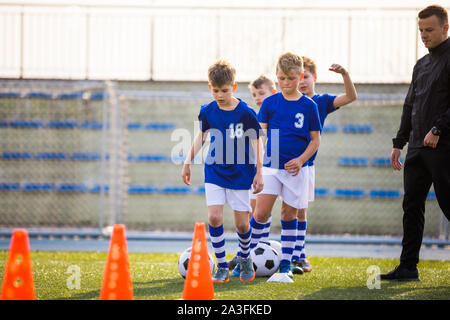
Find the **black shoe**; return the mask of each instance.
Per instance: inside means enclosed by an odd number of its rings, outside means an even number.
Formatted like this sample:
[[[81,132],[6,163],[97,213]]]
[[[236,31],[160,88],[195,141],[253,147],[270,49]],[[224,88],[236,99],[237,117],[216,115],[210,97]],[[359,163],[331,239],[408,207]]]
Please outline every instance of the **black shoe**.
[[[410,269],[407,268],[402,266],[398,266],[392,271],[388,273],[384,274],[380,274],[379,277],[380,280],[399,281],[420,281],[418,274],[418,270],[417,267]]]

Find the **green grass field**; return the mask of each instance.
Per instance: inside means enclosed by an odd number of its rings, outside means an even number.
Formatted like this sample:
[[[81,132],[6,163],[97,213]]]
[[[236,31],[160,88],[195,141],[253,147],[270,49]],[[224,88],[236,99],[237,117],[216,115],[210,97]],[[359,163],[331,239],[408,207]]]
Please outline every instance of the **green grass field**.
[[[368,266],[378,266],[382,272],[389,271],[396,266],[399,260],[385,259],[351,258],[330,258],[310,257],[314,272],[302,275],[294,275],[294,284],[266,283],[267,278],[257,278],[249,283],[242,283],[234,277],[227,284],[214,284],[215,300],[347,300],[429,300],[450,300],[450,261],[421,261],[419,265],[420,282],[381,282],[381,289],[368,289],[367,282],[372,273],[367,273]],[[31,251],[37,300],[99,300],[100,291],[107,254],[103,252],[99,253],[83,252],[44,252]],[[179,275],[177,267],[178,253],[129,253],[134,295],[135,300],[173,300],[181,298],[184,286],[184,279]],[[80,271],[80,287],[69,289],[72,273],[68,272],[70,266],[78,266]],[[1,284],[3,280],[4,269],[8,255],[7,251],[0,251],[0,264]],[[369,280],[370,285],[375,283]]]

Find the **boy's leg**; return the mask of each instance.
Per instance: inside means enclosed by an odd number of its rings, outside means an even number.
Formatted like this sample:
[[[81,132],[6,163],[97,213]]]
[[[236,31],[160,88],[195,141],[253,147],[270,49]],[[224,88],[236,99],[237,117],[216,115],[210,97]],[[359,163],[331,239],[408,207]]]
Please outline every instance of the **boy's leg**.
[[[291,262],[292,256],[294,249],[297,236],[297,209],[283,202],[281,210],[281,234],[282,256],[280,263],[280,273],[288,273],[291,277]]]
[[[260,242],[264,243],[269,244],[269,238],[270,232],[271,220],[272,216],[270,215],[267,221],[264,226],[263,232],[260,239]]]
[[[248,212],[238,211],[235,210],[234,213],[235,219],[236,231],[238,236],[240,252],[239,263],[237,267],[236,265],[236,275],[233,270],[233,275],[237,276],[238,272],[241,281],[251,281],[255,279],[255,274],[252,261],[250,257],[250,246],[252,230],[248,220]]]
[[[223,223],[223,205],[216,205],[212,206],[208,206],[209,224],[209,231],[212,245],[217,261],[218,267],[214,275],[212,280],[215,282],[228,282],[229,279],[228,274],[228,265],[226,260],[225,243]]]
[[[251,220],[250,224],[252,228],[252,239],[250,249],[253,249],[258,243],[260,241],[265,229],[266,224],[270,217],[271,212],[278,195],[274,194],[259,194],[257,198],[257,202],[254,215]]]

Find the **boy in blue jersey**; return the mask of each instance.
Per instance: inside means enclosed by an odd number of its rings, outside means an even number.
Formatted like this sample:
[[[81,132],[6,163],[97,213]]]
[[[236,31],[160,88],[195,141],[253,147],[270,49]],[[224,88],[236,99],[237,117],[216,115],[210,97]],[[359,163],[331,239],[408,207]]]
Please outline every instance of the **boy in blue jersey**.
[[[204,168],[205,180],[205,191],[208,210],[209,231],[218,266],[213,278],[213,282],[229,282],[229,269],[226,259],[223,218],[223,207],[226,202],[234,212],[234,219],[240,247],[241,256],[239,262],[241,268],[240,281],[250,281],[254,279],[255,275],[249,251],[252,230],[250,226],[248,217],[251,210],[249,202],[249,190],[253,184],[254,192],[258,192],[263,188],[262,171],[262,146],[260,146],[259,133],[260,127],[256,117],[256,113],[244,102],[232,96],[238,86],[235,82],[235,69],[227,61],[218,61],[208,69],[209,88],[215,101],[202,106],[198,118],[200,122],[200,131],[194,141],[189,154],[184,164],[182,172],[182,180],[190,186],[190,164],[203,145],[209,132],[210,138],[210,145]]]
[[[309,159],[317,150],[320,144],[320,132],[321,128],[317,104],[299,91],[299,84],[303,77],[303,62],[300,56],[288,52],[279,57],[276,69],[276,74],[281,92],[265,98],[258,114],[258,120],[263,130],[267,130],[267,142],[263,170],[264,188],[257,197],[256,208],[250,223],[253,229],[262,229],[269,219],[275,201],[280,194],[282,199],[281,214],[281,236],[282,254],[279,271],[292,278],[291,265],[291,260],[297,236],[297,210],[307,206],[308,198],[308,176],[307,163]],[[252,247],[256,245],[259,239],[252,238]]]
[[[304,77],[300,83],[299,89],[304,94],[309,97],[317,103],[321,126],[323,127],[327,115],[335,111],[341,107],[350,103],[357,99],[357,95],[356,90],[348,72],[343,67],[338,64],[333,64],[328,70],[341,74],[343,79],[345,90],[345,94],[336,95],[324,94],[317,94],[315,91],[315,84],[317,80],[317,68],[315,62],[311,59],[307,57],[302,57],[304,65]],[[306,207],[298,210],[298,231],[295,249],[292,259],[293,265],[299,267],[305,272],[311,272],[312,268],[306,256],[305,249],[305,241],[307,225],[306,211]],[[314,201],[315,177],[315,171],[314,162],[317,152],[308,160],[309,190],[309,201]],[[297,269],[293,268],[295,274]]]
[[[276,86],[273,80],[265,75],[261,75],[251,82],[248,86],[253,98],[254,102],[259,109],[264,99],[276,93]],[[260,230],[252,229],[252,237],[260,237],[260,241],[267,241],[269,236],[270,226],[270,217],[266,227]],[[239,258],[241,254],[238,247],[237,254],[228,262],[229,268],[233,271],[232,275],[238,277],[240,274],[240,270],[238,262]],[[250,200],[250,205],[252,210],[249,216],[249,221],[253,215],[256,205],[256,199],[257,195],[252,188],[249,192]]]

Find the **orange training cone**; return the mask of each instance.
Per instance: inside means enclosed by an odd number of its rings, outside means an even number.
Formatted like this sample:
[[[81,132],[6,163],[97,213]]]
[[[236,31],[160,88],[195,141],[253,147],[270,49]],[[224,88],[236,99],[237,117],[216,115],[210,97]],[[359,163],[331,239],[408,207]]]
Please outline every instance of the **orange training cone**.
[[[209,300],[214,299],[214,291],[208,253],[207,245],[205,223],[196,223],[193,237],[191,255],[189,261],[184,287],[183,296],[183,300]]]
[[[100,300],[133,300],[133,293],[131,276],[129,263],[127,246],[125,228],[124,224],[116,224],[114,226],[107,257],[102,286],[100,294]]]
[[[29,243],[28,234],[25,229],[14,229],[11,240],[8,258],[5,269],[5,274],[2,288],[1,297],[2,300],[35,300],[35,291],[32,271],[32,267]]]

